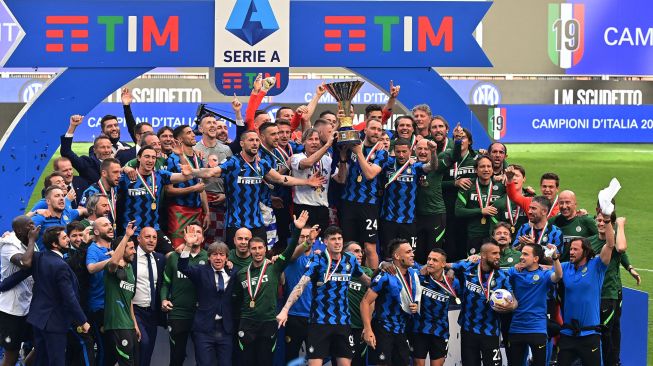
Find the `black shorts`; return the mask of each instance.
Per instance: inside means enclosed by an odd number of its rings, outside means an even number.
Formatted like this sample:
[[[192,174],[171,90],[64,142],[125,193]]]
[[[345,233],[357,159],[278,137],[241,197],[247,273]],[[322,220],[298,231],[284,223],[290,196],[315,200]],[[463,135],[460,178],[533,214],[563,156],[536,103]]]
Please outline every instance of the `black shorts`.
[[[354,351],[354,340],[351,331],[350,325],[311,324],[309,323],[307,337],[307,359],[323,359],[328,357],[353,359]]]
[[[377,322],[373,320],[372,327],[376,340],[376,349],[368,348],[368,361],[370,364],[389,365],[409,365],[410,349],[407,337],[405,333],[401,333],[397,334],[389,332],[381,325]]]
[[[429,334],[415,333],[409,333],[408,337],[411,351],[411,357],[419,359],[426,359],[428,355],[431,360],[435,360],[447,357],[448,347],[448,339]]]
[[[463,365],[472,365],[497,366],[502,365],[502,356],[500,351],[499,336],[493,336],[483,335],[461,330],[461,357]]]
[[[115,349],[117,362],[119,366],[130,366],[137,365],[136,359],[139,346],[135,329],[114,329],[110,330],[107,330],[107,334],[112,338]]]
[[[343,238],[345,242],[350,241],[356,241],[360,243],[377,243],[378,214],[379,206],[375,204],[359,203],[347,201],[343,201],[342,206],[341,223],[341,227],[343,231]]]
[[[19,351],[22,342],[30,340],[32,336],[31,331],[32,327],[26,322],[27,316],[17,316],[2,312],[0,312],[0,346],[10,351]]]
[[[415,252],[417,243],[416,230],[416,223],[398,223],[381,219],[379,225],[379,240],[381,251],[384,258],[388,258],[390,255],[387,247],[390,241],[397,238],[401,238],[407,240]]]
[[[320,225],[321,230],[324,231],[329,225],[329,208],[324,206],[316,206],[296,204],[294,206],[294,212],[297,217],[301,214],[302,210],[306,210],[309,214],[309,218],[307,224],[310,228],[314,225]]]

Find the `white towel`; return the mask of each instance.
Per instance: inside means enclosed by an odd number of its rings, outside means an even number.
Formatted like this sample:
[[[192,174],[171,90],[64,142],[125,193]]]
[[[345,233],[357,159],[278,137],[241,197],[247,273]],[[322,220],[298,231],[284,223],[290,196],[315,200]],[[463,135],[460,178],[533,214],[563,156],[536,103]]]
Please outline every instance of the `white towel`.
[[[403,311],[409,314],[413,314],[410,310],[410,304],[414,302],[420,304],[422,291],[417,272],[408,269],[410,278],[412,278],[411,286],[413,287],[415,295],[415,301],[412,301],[407,289],[403,288],[400,293],[401,307]],[[398,270],[395,276],[402,282],[402,279],[398,276],[403,276]],[[420,307],[418,306],[417,314],[420,312]]]
[[[614,177],[607,188],[601,190],[598,195],[599,206],[601,211],[604,215],[611,215],[614,211],[614,204],[610,201],[614,198],[621,188],[619,181]]]

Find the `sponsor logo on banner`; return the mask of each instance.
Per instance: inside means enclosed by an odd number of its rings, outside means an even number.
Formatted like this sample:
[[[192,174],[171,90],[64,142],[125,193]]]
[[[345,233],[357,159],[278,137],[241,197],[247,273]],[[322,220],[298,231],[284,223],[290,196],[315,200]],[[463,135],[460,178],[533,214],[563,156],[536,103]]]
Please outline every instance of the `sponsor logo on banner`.
[[[290,35],[289,28],[290,0],[240,0],[221,2],[216,1],[215,14],[215,46],[214,63],[216,68],[213,76],[215,85],[224,95],[249,95],[253,82],[259,72],[265,77],[276,77],[276,83],[266,94],[271,96],[280,94],[286,88],[289,77]]]
[[[497,86],[491,83],[482,82],[476,85],[472,90],[470,99],[472,104],[479,105],[496,105],[501,103],[501,95]]]
[[[488,111],[488,132],[490,136],[493,140],[499,140],[505,136],[507,129],[506,112],[506,108],[502,107],[491,107]]]
[[[548,13],[548,53],[549,57],[553,63],[563,69],[567,69],[576,65],[580,62],[583,56],[585,45],[584,39],[585,35],[584,27],[585,21],[585,11],[584,4],[577,4],[563,3],[561,4],[549,4]]]
[[[104,37],[105,42],[92,42],[94,47],[104,47],[104,52],[115,52],[117,47],[125,48],[129,52],[152,52],[153,44],[160,47],[167,46],[170,52],[179,52],[179,16],[168,16],[164,22],[157,22],[154,16],[149,15],[141,16],[127,16],[101,15],[95,18],[84,15],[49,15],[45,17],[46,26],[45,33],[45,52],[50,53],[70,52],[77,53],[84,53],[89,52],[89,45],[92,41],[89,24],[92,20],[101,28],[93,28],[98,34],[93,35],[96,40]],[[117,29],[127,27],[127,32],[124,38],[119,39]]]

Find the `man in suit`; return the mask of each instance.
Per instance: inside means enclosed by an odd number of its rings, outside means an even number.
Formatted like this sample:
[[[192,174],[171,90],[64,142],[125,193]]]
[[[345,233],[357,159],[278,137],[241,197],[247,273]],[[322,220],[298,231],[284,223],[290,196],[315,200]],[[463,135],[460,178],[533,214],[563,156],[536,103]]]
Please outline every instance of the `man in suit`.
[[[53,170],[60,172],[63,176],[67,189],[67,197],[70,199],[72,208],[77,208],[81,201],[83,192],[88,188],[89,182],[85,179],[79,176],[74,175],[72,162],[66,157],[61,156],[53,160]]]
[[[148,145],[148,143],[144,141],[143,136],[147,133],[154,134],[153,129],[150,123],[142,122],[135,125],[134,130],[134,135],[136,144],[128,149],[119,151],[114,155],[121,163],[121,167],[131,160],[135,159],[140,148],[142,146]]]
[[[63,254],[69,250],[70,240],[62,226],[55,226],[47,229],[42,237],[46,251],[34,253],[35,240],[31,234],[27,250],[22,259],[22,265],[30,269],[34,280],[33,295],[27,322],[33,326],[36,355],[36,365],[65,365],[66,334],[72,325],[80,333],[87,333],[90,327],[79,303],[79,293],[77,279],[71,268],[67,265],[63,258]]]
[[[175,249],[180,255],[178,266],[179,271],[190,279],[197,288],[198,309],[195,313],[192,329],[192,336],[195,347],[196,363],[201,366],[212,365],[228,366],[232,364],[231,360],[233,340],[234,317],[232,299],[233,290],[237,279],[236,270],[225,268],[229,249],[225,243],[215,242],[209,245],[207,249],[209,262],[203,265],[189,266],[189,259],[191,248],[199,239],[197,235],[189,230],[185,236],[186,245],[182,244]]]
[[[114,157],[110,138],[104,135],[100,135],[95,138],[93,145],[93,154],[89,156],[78,156],[72,149],[72,143],[75,130],[82,123],[83,117],[80,115],[73,115],[70,119],[70,123],[67,131],[65,135],[61,136],[61,146],[60,151],[61,155],[68,158],[71,162],[74,168],[79,172],[80,176],[90,182],[97,182],[101,176],[101,170],[100,166],[102,161],[109,158]]]
[[[137,238],[138,246],[132,266],[136,283],[135,293],[133,298],[134,312],[141,338],[139,348],[139,365],[149,366],[156,341],[157,326],[160,322],[160,289],[164,275],[165,255],[154,252],[157,242],[157,231],[151,227],[143,227]]]

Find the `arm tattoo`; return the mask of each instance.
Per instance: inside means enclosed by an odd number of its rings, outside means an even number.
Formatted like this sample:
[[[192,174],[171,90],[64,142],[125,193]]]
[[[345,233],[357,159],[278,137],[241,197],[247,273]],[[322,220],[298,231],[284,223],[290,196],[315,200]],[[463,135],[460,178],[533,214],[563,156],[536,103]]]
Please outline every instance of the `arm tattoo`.
[[[299,298],[302,294],[306,286],[310,280],[310,277],[303,275],[305,276],[302,276],[299,282],[294,288],[289,296],[287,301],[284,307],[285,310],[289,310],[292,306]]]
[[[287,183],[288,181],[288,177],[286,176],[284,176],[284,183]]]

